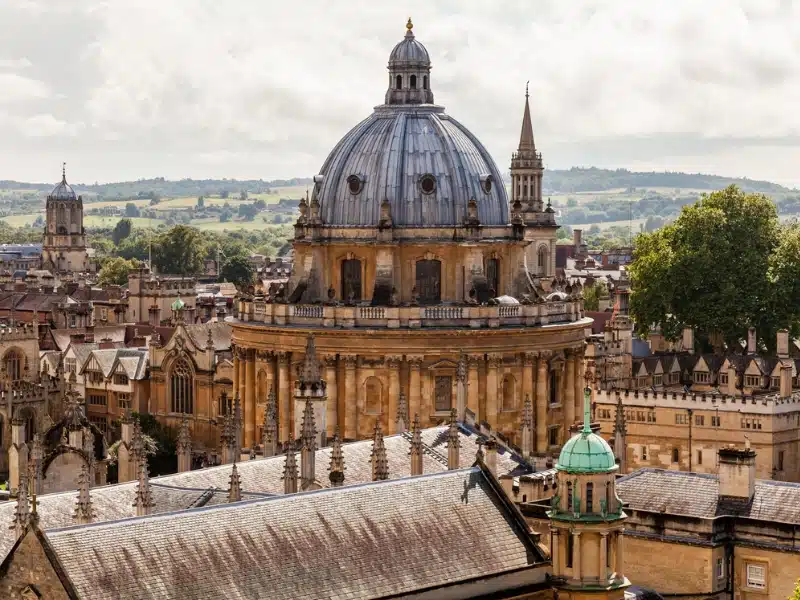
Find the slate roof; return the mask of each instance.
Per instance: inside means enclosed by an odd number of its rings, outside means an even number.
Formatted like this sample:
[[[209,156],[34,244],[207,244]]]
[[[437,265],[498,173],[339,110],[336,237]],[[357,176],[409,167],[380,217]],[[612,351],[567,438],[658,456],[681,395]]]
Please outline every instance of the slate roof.
[[[752,501],[746,502],[719,496],[719,478],[715,475],[646,468],[618,479],[616,489],[623,502],[632,509],[675,514],[707,519],[726,515],[745,517],[759,520],[799,524],[800,520],[800,484],[767,480],[755,480],[755,491]]]
[[[113,325],[111,326],[102,326],[94,327],[93,332],[95,342],[99,343],[102,340],[109,339],[113,342],[125,344],[126,335],[126,325]],[[51,334],[55,343],[59,350],[65,351],[69,346],[72,334],[86,334],[86,328],[67,328],[65,329],[52,329]]]
[[[212,321],[201,324],[195,324],[185,325],[186,332],[190,337],[193,343],[199,348],[205,348],[208,340],[208,333],[211,329],[214,348],[215,351],[222,351],[231,349],[232,329],[231,324],[226,322]]]
[[[79,364],[79,370],[82,371],[91,357],[94,357],[100,367],[104,377],[109,377],[115,368],[117,359],[130,380],[139,380],[144,379],[147,369],[149,353],[145,350],[122,348],[115,348],[113,349],[96,349],[87,354]]]
[[[498,497],[497,489],[479,467],[431,475],[197,509],[183,512],[44,532],[52,549],[80,598],[225,598],[230,599],[375,598],[401,594],[524,569],[545,559]]]

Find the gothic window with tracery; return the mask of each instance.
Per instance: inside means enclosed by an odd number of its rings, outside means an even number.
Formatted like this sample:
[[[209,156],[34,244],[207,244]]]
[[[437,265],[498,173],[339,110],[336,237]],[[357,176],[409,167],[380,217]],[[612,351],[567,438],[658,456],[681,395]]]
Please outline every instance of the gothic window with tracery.
[[[170,378],[171,404],[171,412],[176,413],[189,414],[193,414],[193,382],[192,371],[186,359],[182,358],[176,361],[171,369]]]
[[[6,353],[4,360],[4,366],[6,375],[10,380],[15,381],[21,379],[22,364],[23,358],[16,350],[11,350]]]

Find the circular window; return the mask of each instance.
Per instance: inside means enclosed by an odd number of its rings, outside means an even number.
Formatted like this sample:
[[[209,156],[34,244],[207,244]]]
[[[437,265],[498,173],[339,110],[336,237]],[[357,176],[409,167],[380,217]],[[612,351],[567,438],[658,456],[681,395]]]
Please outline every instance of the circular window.
[[[420,187],[422,192],[426,194],[431,194],[435,192],[436,188],[436,180],[434,176],[430,174],[425,174],[427,175],[423,175],[420,181]]]
[[[482,187],[484,192],[484,193],[489,194],[491,193],[493,182],[493,177],[490,175],[484,179]]]
[[[349,190],[351,194],[355,195],[359,194],[362,189],[362,180],[356,175],[350,175],[347,180]]]

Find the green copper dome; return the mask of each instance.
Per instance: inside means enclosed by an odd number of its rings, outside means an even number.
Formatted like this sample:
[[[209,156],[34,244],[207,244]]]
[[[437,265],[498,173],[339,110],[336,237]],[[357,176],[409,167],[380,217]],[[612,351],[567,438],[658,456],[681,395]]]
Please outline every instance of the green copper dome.
[[[182,298],[178,297],[175,302],[172,303],[171,307],[173,311],[178,311],[184,309],[185,305],[185,303],[180,299]]]
[[[584,426],[581,432],[575,435],[565,444],[560,453],[556,467],[557,470],[572,473],[603,473],[618,469],[614,454],[608,443],[600,436],[591,431],[590,422],[590,392],[588,387],[585,392],[584,407]]]

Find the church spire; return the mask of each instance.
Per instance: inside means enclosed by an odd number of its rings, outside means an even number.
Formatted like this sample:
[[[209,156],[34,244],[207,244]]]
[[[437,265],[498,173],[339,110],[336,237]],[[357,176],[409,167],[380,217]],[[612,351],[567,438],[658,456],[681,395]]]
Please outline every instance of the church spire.
[[[234,461],[230,477],[228,496],[228,503],[237,502],[241,501],[241,481],[236,462]]]
[[[383,435],[381,428],[380,419],[376,419],[373,440],[373,444],[371,456],[372,472],[372,477],[373,481],[386,480],[389,478],[388,467],[388,462]]]
[[[314,421],[314,411],[312,405],[311,400],[307,398],[302,418],[301,431],[301,468],[302,490],[310,489],[315,480],[315,458],[317,446],[316,441],[316,435],[317,433]]]
[[[18,539],[25,531],[30,521],[30,505],[28,491],[28,478],[25,472],[20,473],[19,485],[17,492],[17,501],[14,513],[12,524],[10,528],[14,530]]]
[[[88,524],[92,522],[95,516],[93,511],[90,493],[90,475],[88,465],[83,463],[78,479],[78,495],[73,515],[73,518],[77,524]]]
[[[525,102],[521,134],[518,151],[522,152],[535,150],[535,145],[532,127],[529,102],[528,83],[526,83]]]
[[[411,475],[414,476],[423,474],[423,449],[420,426],[419,415],[415,414],[411,432],[410,450],[409,455],[411,459]]]
[[[264,411],[263,446],[263,457],[275,456],[277,453],[277,435],[276,412],[276,400],[274,387],[269,390],[266,405]]]
[[[330,472],[329,477],[332,487],[342,487],[344,480],[344,472],[345,468],[341,440],[338,425],[334,434],[332,446],[330,465],[329,470]]]
[[[295,453],[292,442],[288,442],[286,450],[286,456],[283,476],[284,484],[284,494],[292,494],[298,492],[298,474]]]

